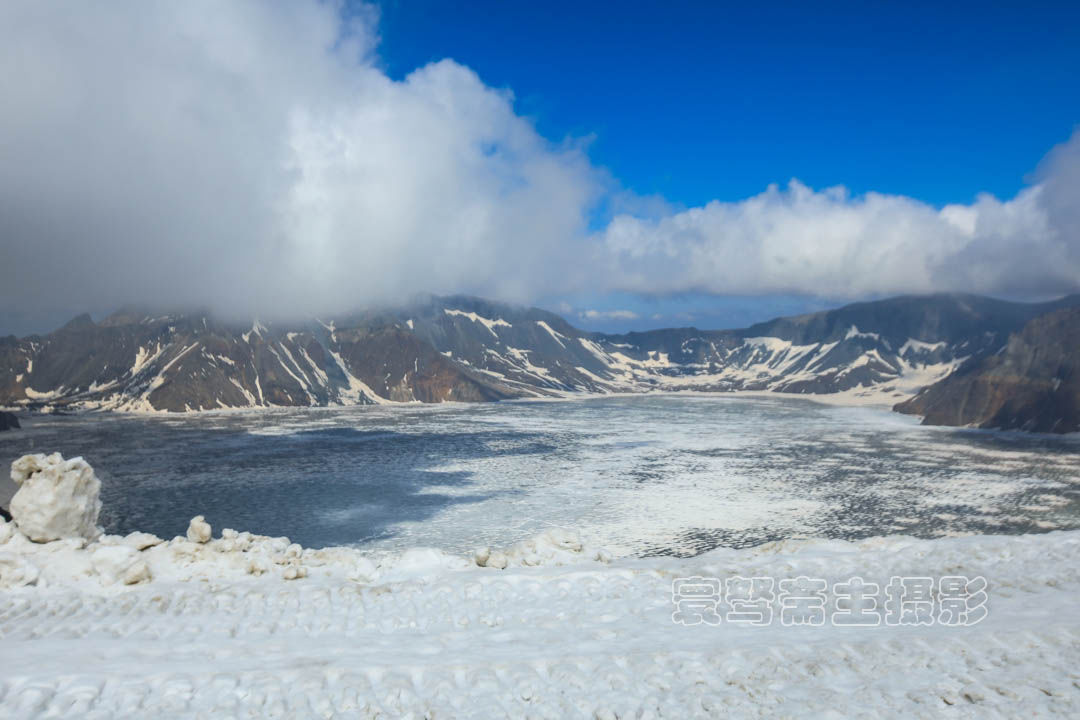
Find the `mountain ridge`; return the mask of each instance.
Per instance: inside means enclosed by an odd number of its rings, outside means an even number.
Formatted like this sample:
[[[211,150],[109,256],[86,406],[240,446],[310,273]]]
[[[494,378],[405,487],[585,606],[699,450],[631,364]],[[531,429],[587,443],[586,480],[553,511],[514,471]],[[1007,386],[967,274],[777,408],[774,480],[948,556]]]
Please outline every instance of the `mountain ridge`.
[[[154,314],[126,307],[96,323],[84,313],[48,335],[0,338],[0,405],[17,408],[175,412],[248,407],[281,407],[452,401],[478,402],[578,394],[686,390],[718,392],[744,390],[849,396],[853,399],[899,405],[963,367],[999,352],[1033,319],[1062,308],[1080,307],[1080,294],[1045,303],[1018,303],[971,295],[904,296],[854,304],[800,316],[777,318],[740,329],[702,330],[691,327],[613,334],[582,331],[557,314],[535,308],[460,295],[423,297],[403,306],[370,309],[333,318],[251,325],[219,321],[208,312]]]

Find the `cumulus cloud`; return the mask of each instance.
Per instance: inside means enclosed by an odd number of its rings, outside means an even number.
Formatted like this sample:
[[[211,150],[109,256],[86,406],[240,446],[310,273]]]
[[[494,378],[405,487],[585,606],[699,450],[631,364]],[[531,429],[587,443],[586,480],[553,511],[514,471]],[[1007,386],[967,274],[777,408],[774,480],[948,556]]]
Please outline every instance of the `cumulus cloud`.
[[[878,294],[944,291],[964,291],[1018,295],[1042,295],[1077,291],[1080,286],[1080,224],[1076,209],[1080,204],[1080,134],[1050,154],[1041,181],[1006,202],[984,194],[971,205],[950,205],[938,209],[911,198],[873,193],[853,198],[842,186],[816,191],[793,179],[785,188],[770,186],[765,192],[737,203],[718,202],[649,220],[626,215],[616,217],[602,234],[603,249],[618,277],[612,281],[624,290],[659,293],[694,291],[722,294],[803,294],[850,298]]]
[[[794,181],[739,202],[716,202],[676,213],[661,202],[629,203],[640,212],[618,214],[599,232],[589,228],[597,207],[626,207],[627,198],[574,140],[550,142],[515,112],[511,92],[488,87],[473,71],[449,59],[422,67],[398,82],[379,69],[377,13],[370,8],[304,0],[288,3],[136,0],[97,4],[14,0],[0,4],[0,253],[0,302],[7,309],[49,305],[74,310],[142,303],[162,307],[201,305],[241,315],[331,313],[426,292],[466,292],[519,301],[578,292],[802,294],[836,297],[941,290],[1040,295],[1076,290],[1080,283],[1080,137],[1052,151],[1033,175],[1033,184],[1011,200],[984,196],[969,204],[935,208],[910,198],[877,194],[852,197],[842,188],[815,190]]]

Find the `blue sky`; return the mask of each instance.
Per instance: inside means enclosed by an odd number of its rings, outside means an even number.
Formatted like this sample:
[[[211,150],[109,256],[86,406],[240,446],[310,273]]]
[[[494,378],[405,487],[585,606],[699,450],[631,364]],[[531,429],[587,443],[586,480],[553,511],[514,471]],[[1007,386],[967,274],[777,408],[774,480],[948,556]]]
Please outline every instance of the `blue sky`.
[[[632,190],[692,207],[713,199],[738,200],[795,176],[814,188],[842,184],[857,193],[873,190],[915,197],[936,205],[971,201],[979,191],[1010,198],[1049,147],[1068,139],[1080,116],[1080,3],[884,3],[560,2],[389,0],[381,3],[380,54],[391,76],[399,78],[433,59],[452,58],[475,70],[486,84],[514,91],[517,111],[531,118],[547,138],[593,136],[589,156]]]
[[[1080,119],[1080,3],[880,3],[560,2],[438,2],[434,0],[387,0],[381,4],[381,58],[391,77],[400,78],[423,64],[449,56],[475,70],[486,84],[513,91],[516,106],[546,138],[588,137],[588,156],[634,193],[659,196],[678,207],[700,206],[712,200],[737,201],[795,177],[814,188],[843,185],[856,194],[872,191],[909,196],[936,206],[972,202],[983,191],[1003,199],[1015,196],[1049,148],[1067,140]],[[639,318],[572,318],[585,326],[611,330],[693,322],[709,326],[740,325],[778,313],[818,309],[829,300],[792,296],[721,298],[692,292],[661,299],[604,293],[566,298],[575,306],[633,310]],[[555,309],[561,300],[548,297],[546,304]]]
[[[584,328],[616,331],[678,325],[720,328],[867,299],[907,293],[966,292],[1033,300],[1080,291],[1080,3],[787,3],[519,1],[305,0],[69,5],[13,0],[0,3],[0,85],[5,88],[0,141],[0,334],[48,331],[82,311],[98,318],[126,304],[168,311],[199,308],[239,321],[328,317],[425,293],[466,294],[551,308]]]

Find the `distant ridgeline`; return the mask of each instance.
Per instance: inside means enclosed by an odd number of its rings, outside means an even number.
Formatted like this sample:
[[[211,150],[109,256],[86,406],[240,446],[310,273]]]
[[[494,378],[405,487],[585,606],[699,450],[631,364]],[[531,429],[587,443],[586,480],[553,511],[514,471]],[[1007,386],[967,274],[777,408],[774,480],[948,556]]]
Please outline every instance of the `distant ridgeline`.
[[[85,314],[46,336],[0,338],[0,406],[32,409],[103,409],[127,411],[192,411],[222,408],[318,406],[405,402],[484,401],[590,393],[749,390],[807,394],[842,394],[854,401],[896,402],[898,411],[925,415],[928,423],[1063,432],[1080,430],[1080,371],[1080,295],[1042,304],[1022,304],[969,295],[904,296],[767,322],[739,330],[711,331],[683,328],[617,335],[581,332],[553,313],[466,297],[434,297],[414,305],[292,325],[232,326],[205,314],[155,316],[124,310],[96,324]]]

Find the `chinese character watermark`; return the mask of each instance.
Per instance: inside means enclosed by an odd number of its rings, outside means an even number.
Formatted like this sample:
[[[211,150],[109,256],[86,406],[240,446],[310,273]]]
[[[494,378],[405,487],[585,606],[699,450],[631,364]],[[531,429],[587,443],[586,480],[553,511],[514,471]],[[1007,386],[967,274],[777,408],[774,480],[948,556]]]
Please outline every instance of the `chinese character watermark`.
[[[725,619],[730,623],[745,623],[753,625],[768,625],[772,622],[773,611],[772,604],[775,598],[773,577],[745,577],[735,576],[726,579],[725,584],[726,595],[729,607]]]
[[[819,626],[825,623],[827,580],[800,576],[795,578],[784,579],[779,582],[780,591],[779,600],[781,608],[781,623],[786,626],[797,625],[810,625]]]
[[[718,578],[689,577],[676,579],[672,586],[672,598],[676,608],[672,615],[673,622],[684,625],[696,625],[701,624],[718,625],[721,620],[717,609],[721,598],[721,582]]]
[[[988,615],[989,585],[985,577],[945,576],[936,579],[923,576],[892,576],[887,584],[872,582],[857,576],[830,585],[825,579],[802,576],[786,578],[732,576],[725,578],[695,576],[675,579],[672,584],[673,620],[676,624],[717,626],[722,623],[767,626],[778,616],[783,626],[816,626],[859,627],[939,625],[949,627],[972,626],[983,620]]]

